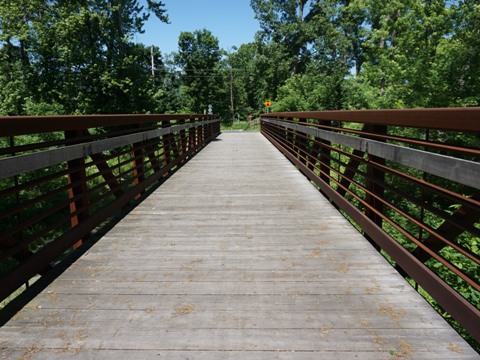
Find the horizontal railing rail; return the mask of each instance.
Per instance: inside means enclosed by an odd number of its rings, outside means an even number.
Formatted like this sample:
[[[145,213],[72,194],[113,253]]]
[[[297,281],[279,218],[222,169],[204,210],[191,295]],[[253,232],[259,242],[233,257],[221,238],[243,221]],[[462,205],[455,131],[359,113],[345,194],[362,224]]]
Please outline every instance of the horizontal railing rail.
[[[139,200],[148,189],[159,184],[200,150],[220,133],[220,120],[215,115],[111,115],[32,117],[0,117],[0,300],[4,299],[35,276],[42,273],[67,252],[77,248],[96,230],[132,203]]]
[[[480,231],[480,108],[448,109],[375,110],[274,113],[261,115],[261,131],[287,158],[295,164],[401,273],[431,296],[441,309],[448,312],[477,342],[480,338]]]

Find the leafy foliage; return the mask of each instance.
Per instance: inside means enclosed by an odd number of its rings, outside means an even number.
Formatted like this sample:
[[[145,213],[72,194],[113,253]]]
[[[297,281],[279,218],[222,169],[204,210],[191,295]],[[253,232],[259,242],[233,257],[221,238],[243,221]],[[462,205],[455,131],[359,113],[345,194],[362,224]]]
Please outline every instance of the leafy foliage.
[[[286,25],[298,24],[299,19],[292,16],[296,8],[298,17],[303,2],[255,0],[252,5],[262,26],[261,37],[288,44],[286,34],[290,32],[303,35],[296,37],[298,43],[285,52],[286,58],[292,58],[292,48],[301,49],[302,66],[297,69],[296,74],[306,74],[321,81],[324,89],[324,98],[330,101],[319,104],[314,108],[336,109],[471,106],[478,105],[478,80],[480,65],[475,49],[479,47],[478,23],[480,10],[475,1],[448,1],[440,0],[428,1],[418,0],[385,2],[378,0],[351,0],[347,1],[313,0],[305,3],[301,29],[293,30]],[[282,98],[288,91],[278,91],[280,97],[273,99],[282,104],[288,104]],[[292,87],[292,82],[303,82],[303,77],[298,76],[289,80],[287,87]],[[293,107],[289,104],[285,109]]]
[[[181,32],[179,39],[179,51],[176,55],[176,64],[182,68],[184,77],[183,82],[185,95],[188,100],[187,104],[187,108],[194,113],[202,113],[207,111],[209,104],[216,108],[222,106],[218,102],[218,94],[221,89],[221,78],[217,76],[220,65],[221,53],[217,39],[209,30],[197,30],[193,33],[187,32]]]
[[[71,1],[22,0],[18,1],[2,0],[0,4],[0,51],[2,74],[0,78],[0,112],[5,115],[37,114],[42,108],[49,108],[48,113],[68,114],[73,113],[134,113],[154,110],[152,97],[146,89],[151,89],[148,67],[150,63],[149,51],[142,45],[134,44],[130,40],[135,33],[142,31],[143,24],[149,18],[149,13],[139,5],[137,0],[105,0]],[[148,7],[163,21],[168,21],[162,2],[148,1]]]

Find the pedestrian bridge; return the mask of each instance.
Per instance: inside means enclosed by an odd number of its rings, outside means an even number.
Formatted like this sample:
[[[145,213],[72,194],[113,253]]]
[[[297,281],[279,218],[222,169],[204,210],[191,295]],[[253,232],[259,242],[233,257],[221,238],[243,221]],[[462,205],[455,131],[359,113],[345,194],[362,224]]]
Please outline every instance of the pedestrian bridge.
[[[451,276],[464,283],[464,291],[478,292],[478,252],[459,236],[478,237],[478,150],[434,141],[429,137],[461,130],[463,134],[476,136],[480,129],[480,111],[459,110],[455,112],[443,111],[343,112],[264,114],[261,133],[221,132],[215,116],[191,115],[0,119],[4,143],[1,162],[1,218],[0,259],[3,273],[0,295],[4,299],[26,282],[28,289],[0,311],[0,358],[9,359],[384,359],[478,359],[478,355],[414,288],[425,290],[478,341],[480,312],[474,303],[451,287]],[[386,127],[423,128],[423,139],[394,135]],[[446,248],[470,260],[474,270],[463,269],[443,252]],[[440,187],[437,177],[453,183],[473,196],[458,195],[454,188]],[[451,213],[442,213],[434,203],[448,200],[457,205]],[[415,213],[408,213],[400,199],[416,206]],[[432,226],[432,216],[443,217],[439,226]],[[445,272],[438,272],[429,262],[437,261]],[[421,190],[403,193],[413,186]]]

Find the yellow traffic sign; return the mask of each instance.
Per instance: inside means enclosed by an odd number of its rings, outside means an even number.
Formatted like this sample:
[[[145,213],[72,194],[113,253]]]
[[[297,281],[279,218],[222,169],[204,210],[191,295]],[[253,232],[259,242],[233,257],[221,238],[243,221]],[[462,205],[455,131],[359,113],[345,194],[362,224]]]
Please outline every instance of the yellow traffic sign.
[[[272,104],[273,103],[269,100],[268,100],[264,102],[264,104],[266,107],[270,107]]]

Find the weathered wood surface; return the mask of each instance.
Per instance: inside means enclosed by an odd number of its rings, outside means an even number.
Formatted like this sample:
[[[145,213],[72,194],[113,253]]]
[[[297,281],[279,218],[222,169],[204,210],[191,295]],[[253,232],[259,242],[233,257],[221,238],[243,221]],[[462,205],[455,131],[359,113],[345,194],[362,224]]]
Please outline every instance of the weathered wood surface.
[[[440,359],[479,359],[477,355],[449,326],[392,268],[285,158],[258,133],[224,133],[157,190],[30,303],[0,330],[0,359],[238,359]]]

